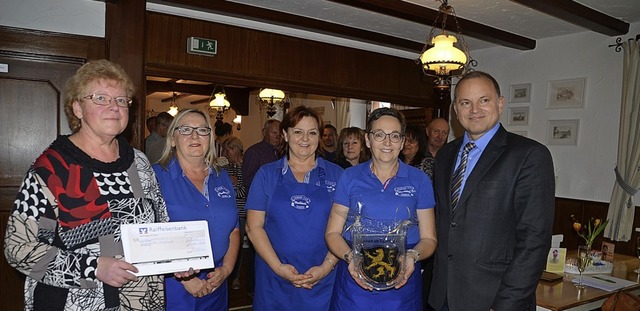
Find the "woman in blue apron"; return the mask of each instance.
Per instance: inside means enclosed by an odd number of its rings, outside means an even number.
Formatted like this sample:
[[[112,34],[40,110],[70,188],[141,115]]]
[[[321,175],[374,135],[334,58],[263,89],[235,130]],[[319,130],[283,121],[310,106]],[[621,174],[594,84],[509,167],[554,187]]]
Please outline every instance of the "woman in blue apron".
[[[256,250],[255,276],[256,280],[253,310],[284,310],[325,311],[329,308],[335,276],[334,268],[338,259],[329,252],[324,239],[324,235],[334,195],[336,183],[343,171],[340,167],[321,158],[317,155],[321,120],[315,111],[303,106],[292,109],[284,118],[281,124],[285,142],[284,148],[286,156],[279,160],[262,166],[254,177],[247,200],[247,233]]]
[[[191,310],[224,311],[228,310],[228,290],[226,280],[233,270],[240,244],[240,238],[234,188],[227,173],[215,164],[215,154],[209,116],[196,109],[188,109],[179,113],[169,127],[165,149],[159,163],[153,165],[163,196],[166,202],[170,221],[207,220],[215,268],[202,270],[194,277],[180,280],[171,275],[165,276],[166,310]]]
[[[380,108],[372,112],[367,123],[366,145],[371,151],[372,156],[371,160],[346,170],[338,182],[331,215],[327,226],[326,241],[333,254],[342,259],[337,265],[336,280],[330,310],[365,310],[369,311],[386,310],[422,310],[422,287],[419,261],[432,256],[436,246],[435,217],[433,208],[435,204],[431,181],[425,173],[398,160],[398,156],[403,146],[405,127],[404,117],[396,109]],[[368,283],[362,269],[356,269],[356,263],[352,261],[353,257],[351,232],[343,228],[352,228],[355,219],[347,216],[351,213],[360,215],[374,221],[401,220],[408,220],[414,223],[417,216],[417,225],[409,226],[406,231],[405,256],[398,260],[404,267],[404,276],[398,276],[398,282],[390,289],[376,290]],[[391,256],[387,256],[385,260],[390,260]],[[383,271],[385,267],[377,267]]]

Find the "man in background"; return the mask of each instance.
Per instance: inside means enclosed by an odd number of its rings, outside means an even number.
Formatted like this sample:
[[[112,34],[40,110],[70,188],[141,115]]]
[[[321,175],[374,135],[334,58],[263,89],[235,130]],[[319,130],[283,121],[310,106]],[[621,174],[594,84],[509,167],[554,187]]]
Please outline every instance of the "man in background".
[[[145,140],[145,152],[148,152],[150,149],[152,144],[166,137],[169,126],[173,119],[173,116],[166,112],[161,112],[156,116],[155,121],[155,125],[149,136]]]
[[[504,105],[504,97],[500,95],[499,83],[490,75],[480,71],[473,71],[463,76],[456,85],[453,104],[457,117],[465,131],[463,136],[443,146],[437,153],[434,183],[436,191],[436,223],[438,244],[434,257],[433,282],[428,303],[436,310],[536,310],[535,292],[550,249],[555,199],[553,162],[549,150],[543,145],[535,141],[506,131],[499,121]]]
[[[232,132],[233,128],[231,124],[227,122],[217,121],[214,128],[215,138],[216,157],[222,157],[222,146],[223,142],[232,137],[233,137]]]
[[[426,133],[428,138],[428,149],[429,153],[432,157],[436,156],[438,150],[447,142],[450,129],[447,120],[440,118],[436,118],[431,121],[426,129]]]
[[[263,140],[253,145],[247,149],[243,157],[242,172],[246,189],[248,193],[253,179],[259,168],[263,165],[277,160],[281,140],[280,121],[274,119],[270,119],[265,122],[262,132]],[[252,300],[255,286],[255,251],[250,242],[249,244],[245,277],[246,275],[247,292]]]
[[[161,112],[156,116],[155,123],[155,127],[152,133],[145,140],[145,152],[151,164],[153,164],[159,160],[162,154],[166,140],[168,129],[170,124],[173,120],[173,116],[166,112]]]
[[[156,116],[150,116],[146,121],[146,127],[149,133],[151,134],[153,131],[155,127],[155,122]]]
[[[429,159],[427,161],[432,165],[426,165],[427,175],[433,178],[435,166],[435,158],[437,153],[447,142],[450,129],[447,120],[440,118],[436,118],[431,120],[425,131],[427,136],[427,151],[425,157]],[[430,310],[428,303],[428,294],[429,296],[432,281],[434,256],[421,261],[423,291],[424,295],[423,304],[424,310]]]
[[[323,131],[321,143],[321,154],[324,159],[331,162],[335,162],[337,146],[337,129],[333,125],[329,124],[325,124],[323,127]]]

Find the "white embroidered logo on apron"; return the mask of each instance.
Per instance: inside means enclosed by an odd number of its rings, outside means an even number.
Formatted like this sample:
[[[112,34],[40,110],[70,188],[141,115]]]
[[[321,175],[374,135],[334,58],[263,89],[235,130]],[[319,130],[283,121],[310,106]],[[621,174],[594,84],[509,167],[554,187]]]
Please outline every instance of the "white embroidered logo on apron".
[[[327,191],[328,192],[330,193],[335,191],[336,189],[336,182],[334,181],[325,180],[325,184]],[[320,187],[322,186],[320,181],[319,180],[316,184],[316,186]]]
[[[311,199],[304,195],[293,195],[295,196],[291,196],[291,207],[301,210],[308,209],[310,205]]]

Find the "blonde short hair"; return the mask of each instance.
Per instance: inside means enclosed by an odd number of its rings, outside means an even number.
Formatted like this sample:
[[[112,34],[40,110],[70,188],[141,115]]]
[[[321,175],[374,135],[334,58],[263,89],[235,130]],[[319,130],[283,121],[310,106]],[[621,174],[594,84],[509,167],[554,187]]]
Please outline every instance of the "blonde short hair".
[[[132,81],[121,66],[104,59],[101,60],[91,61],[83,65],[67,82],[65,88],[64,111],[68,121],[68,125],[73,133],[78,132],[82,126],[81,121],[74,113],[72,104],[76,101],[81,101],[83,97],[88,95],[84,93],[88,85],[93,82],[101,79],[114,81],[125,88],[127,97],[132,97],[134,93],[134,86]]]

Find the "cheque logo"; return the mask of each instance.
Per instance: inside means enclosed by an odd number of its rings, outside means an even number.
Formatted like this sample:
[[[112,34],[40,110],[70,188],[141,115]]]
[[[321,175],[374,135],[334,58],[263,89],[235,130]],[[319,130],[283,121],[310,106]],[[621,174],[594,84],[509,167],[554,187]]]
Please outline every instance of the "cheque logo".
[[[296,209],[301,210],[308,209],[311,201],[310,198],[309,198],[304,195],[295,195],[291,197],[291,206]]]
[[[405,197],[413,197],[415,192],[416,192],[414,187],[412,186],[404,186],[402,187],[398,187],[394,188],[394,192],[396,196]]]
[[[139,234],[148,234],[148,228],[144,227],[140,227],[142,228],[139,228]]]
[[[219,186],[219,187],[214,188],[215,192],[216,192],[218,197],[221,198],[229,198],[231,197],[230,192],[230,190],[223,186]]]

